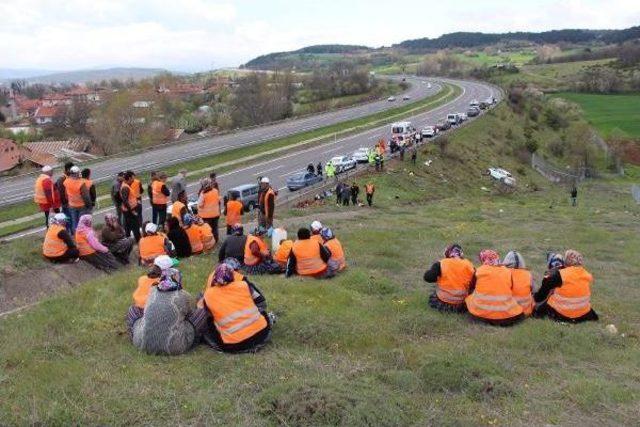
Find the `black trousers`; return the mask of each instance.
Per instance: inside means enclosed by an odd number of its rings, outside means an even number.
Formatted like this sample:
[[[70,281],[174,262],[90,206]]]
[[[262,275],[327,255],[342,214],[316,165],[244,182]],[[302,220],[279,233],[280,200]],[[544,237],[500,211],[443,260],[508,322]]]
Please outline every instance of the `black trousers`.
[[[216,242],[220,241],[219,240],[219,217],[214,217],[216,218],[203,218],[204,221],[208,224],[209,224],[211,228]],[[228,231],[228,226],[227,228],[227,233]]]
[[[118,221],[121,225],[124,225],[124,221],[123,214],[121,207],[121,204],[117,203],[119,204],[114,204],[114,209],[115,207],[116,214]]]
[[[137,204],[136,210],[138,214],[138,219],[140,224],[144,223],[143,218],[143,211],[142,202],[139,198],[138,202],[138,206]]]
[[[373,199],[373,194],[367,194],[366,197],[366,199],[369,207],[370,206],[371,208]]]
[[[139,219],[136,213],[133,213],[128,211],[124,211],[123,214],[124,220],[124,224],[125,232],[126,236],[130,236],[132,232],[135,239],[138,243],[141,237],[140,232],[140,224]]]
[[[165,205],[161,205],[153,204],[152,207],[152,222],[157,225],[161,225],[164,227],[166,221],[167,211],[167,206]]]
[[[79,250],[76,248],[68,248],[66,252],[62,255],[58,257],[45,257],[52,262],[57,263],[62,263],[79,258]]]
[[[355,206],[356,204],[357,206],[357,196],[356,194],[352,194],[351,197],[352,204]]]

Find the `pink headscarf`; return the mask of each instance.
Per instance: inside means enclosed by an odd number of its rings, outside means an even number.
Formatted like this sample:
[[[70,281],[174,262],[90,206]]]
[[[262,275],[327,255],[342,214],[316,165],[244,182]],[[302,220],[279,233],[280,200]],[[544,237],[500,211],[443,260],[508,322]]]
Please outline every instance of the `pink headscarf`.
[[[479,259],[483,265],[494,266],[499,265],[500,261],[500,255],[495,251],[490,249],[486,249],[481,251],[479,255]]]
[[[105,253],[108,252],[108,248],[100,243],[100,241],[96,238],[95,233],[92,227],[92,215],[88,214],[80,216],[76,232],[85,235],[88,243],[92,248],[99,252]]]

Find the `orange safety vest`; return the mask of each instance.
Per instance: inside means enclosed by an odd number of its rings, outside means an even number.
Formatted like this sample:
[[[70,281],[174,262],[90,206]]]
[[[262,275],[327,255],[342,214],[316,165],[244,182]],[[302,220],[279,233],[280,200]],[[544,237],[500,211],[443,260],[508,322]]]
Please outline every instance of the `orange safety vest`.
[[[373,194],[375,190],[375,186],[372,184],[366,184],[365,187],[366,194]]]
[[[205,251],[211,250],[215,246],[216,242],[210,224],[205,223],[201,225],[195,225],[200,229],[202,238],[203,247]]]
[[[253,300],[248,284],[243,281],[235,281],[224,286],[210,286],[205,290],[204,297],[207,307],[213,318],[214,324],[225,344],[233,344],[241,342],[253,336],[266,328],[268,324],[265,318],[259,311]]]
[[[471,314],[477,317],[492,320],[501,320],[511,318],[523,313],[522,307],[516,302],[512,295],[511,272],[505,266],[492,266],[482,265],[476,271],[476,284],[474,292],[466,298],[466,302],[468,310]]]
[[[262,258],[257,257],[251,252],[250,247],[252,242],[256,242],[258,244],[260,252],[265,256],[268,254],[268,249],[265,242],[261,239],[256,236],[252,235],[248,235],[245,243],[244,254],[244,264],[248,266],[253,266],[259,264]]]
[[[581,266],[571,266],[560,270],[562,285],[554,290],[547,303],[560,314],[568,318],[578,318],[588,313],[591,309],[590,299],[591,293],[591,285],[593,281],[592,275]]]
[[[331,254],[331,259],[338,263],[340,272],[346,268],[346,264],[344,252],[343,248],[340,242],[336,238],[332,238],[324,243],[324,246],[330,250]]]
[[[282,266],[286,265],[293,246],[293,240],[284,240],[280,245],[278,249],[274,255],[274,260]]]
[[[145,306],[152,289],[152,287],[157,285],[159,281],[159,278],[151,278],[146,275],[144,275],[138,278],[137,287],[133,293],[133,297],[134,305],[140,308],[144,309]]]
[[[233,280],[234,282],[238,282],[245,281],[245,276],[241,273],[235,270],[233,272]],[[212,282],[214,276],[214,272],[212,272],[208,277],[204,287],[206,291],[206,289],[213,286]]]
[[[511,269],[512,279],[512,290],[513,296],[517,303],[522,307],[524,314],[528,316],[532,314],[534,306],[534,302],[533,298],[531,285],[532,281],[532,276],[531,272],[525,269]]]
[[[86,235],[76,230],[75,237],[76,244],[78,248],[80,256],[85,256],[90,255],[95,253],[96,251],[89,243]]]
[[[310,238],[310,240],[312,240],[320,244],[324,244],[324,241],[321,235],[319,234],[312,234]]]
[[[241,215],[244,208],[242,202],[235,200],[231,200],[227,202],[226,209],[226,224],[230,226],[237,223],[241,223]]]
[[[88,179],[82,178],[83,183],[84,182],[87,189],[88,190],[90,189],[93,184],[92,180],[90,179]]]
[[[131,187],[131,189],[134,194],[136,199],[138,199],[141,197],[142,189],[142,184],[140,180],[136,178],[134,178]]]
[[[218,190],[214,188],[202,194],[203,198],[203,201],[202,205],[198,204],[198,213],[200,217],[205,219],[216,218],[220,216],[220,208],[219,201],[220,199]]]
[[[456,305],[464,303],[465,298],[468,296],[469,287],[473,277],[474,271],[474,266],[469,260],[457,258],[445,258],[440,261],[440,275],[437,280],[436,294],[439,300],[445,303]]]
[[[193,255],[202,252],[204,248],[203,242],[203,238],[201,229],[197,226],[192,225],[184,229],[189,239]]]
[[[34,202],[37,204],[47,204],[49,203],[45,193],[44,186],[44,181],[51,178],[45,174],[41,174],[36,180],[34,186]]]
[[[44,257],[55,258],[64,255],[68,248],[67,244],[63,240],[58,237],[59,232],[66,228],[56,224],[51,224],[46,233],[42,248]]]
[[[182,209],[186,207],[186,205],[180,201],[176,200],[173,204],[171,210],[171,216],[177,218],[181,226],[183,223],[183,221],[181,213]]]
[[[274,208],[275,206],[275,193],[274,191],[270,186],[266,192],[265,191],[264,199],[263,204],[264,202],[265,216],[267,217],[271,217],[274,213],[269,211],[269,206],[267,201],[270,195],[272,195],[274,199]]]
[[[81,188],[84,183],[83,179],[68,177],[66,178],[63,183],[67,197],[68,203],[70,207],[75,208],[81,208],[85,207],[84,200],[82,197]]]
[[[161,181],[157,180],[152,182],[151,186],[152,188],[152,196],[153,204],[158,205],[166,205],[169,200],[168,196],[162,193],[162,188],[165,184]]]
[[[128,200],[127,198],[128,203],[132,210],[136,208],[138,204],[138,202],[135,191],[133,189],[131,184],[131,186],[123,182],[121,188],[120,193],[121,191],[121,197],[124,201],[123,192],[124,188],[128,188]],[[127,207],[126,209],[124,202],[122,205],[122,210],[124,211],[128,211]]]
[[[144,262],[149,263],[155,260],[156,257],[162,255],[167,255],[164,243],[165,241],[165,236],[161,234],[156,234],[154,235],[149,235],[141,238],[139,242],[139,249],[140,257]]]
[[[293,244],[292,251],[296,259],[296,268],[297,274],[310,276],[319,274],[327,269],[327,265],[320,256],[320,246],[317,241],[310,239],[306,239],[304,240],[298,240]]]

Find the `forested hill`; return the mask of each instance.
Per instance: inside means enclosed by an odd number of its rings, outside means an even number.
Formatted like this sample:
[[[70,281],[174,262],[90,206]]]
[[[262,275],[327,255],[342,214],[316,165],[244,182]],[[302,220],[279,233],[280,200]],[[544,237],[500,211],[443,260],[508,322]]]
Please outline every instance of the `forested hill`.
[[[243,67],[247,68],[256,69],[288,68],[302,64],[307,65],[306,62],[313,61],[313,55],[331,54],[336,55],[359,54],[373,50],[367,46],[353,45],[343,45],[335,44],[333,45],[317,45],[305,47],[298,50],[286,52],[278,52],[260,56],[246,63]]]

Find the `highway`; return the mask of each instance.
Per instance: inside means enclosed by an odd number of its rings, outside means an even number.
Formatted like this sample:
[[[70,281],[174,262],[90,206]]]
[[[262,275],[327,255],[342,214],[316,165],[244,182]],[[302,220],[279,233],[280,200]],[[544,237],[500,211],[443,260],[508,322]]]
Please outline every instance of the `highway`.
[[[405,77],[410,86],[395,102],[390,102],[386,99],[328,112],[257,127],[217,136],[205,138],[183,143],[173,143],[128,156],[117,156],[91,163],[93,181],[98,183],[110,180],[120,171],[131,170],[138,172],[162,169],[167,166],[249,145],[253,145],[358,118],[400,106],[404,103],[426,98],[439,92],[443,88],[438,84],[427,85],[420,83],[415,77]],[[21,176],[0,178],[0,205],[7,205],[33,199],[34,174]],[[412,101],[401,101],[403,95],[409,95]],[[396,76],[396,81],[401,78]]]
[[[286,178],[294,173],[305,170],[309,163],[316,164],[319,160],[324,164],[332,157],[339,155],[348,155],[360,147],[372,147],[381,136],[387,139],[391,136],[390,125],[384,125],[361,133],[291,153],[280,155],[270,160],[261,162],[219,175],[218,180],[220,186],[221,194],[225,194],[227,189],[243,184],[254,182],[260,176],[266,176],[270,178],[272,186],[279,191],[279,198],[285,199],[290,193],[286,186]],[[499,100],[502,95],[500,91],[494,87],[487,84],[477,82],[442,79],[440,81],[456,84],[462,88],[462,93],[454,100],[446,104],[426,112],[417,115],[406,117],[418,129],[428,125],[432,125],[444,118],[449,113],[466,111],[471,100],[483,100],[492,96]],[[45,228],[41,227],[8,236],[2,240],[10,240],[42,232]],[[111,206],[102,206],[95,214],[94,224],[101,223],[105,212],[113,211]],[[148,200],[144,199],[143,219],[150,219],[151,209]],[[195,196],[200,184],[193,183],[188,185],[188,192],[190,196]],[[428,86],[420,82],[420,86]]]

